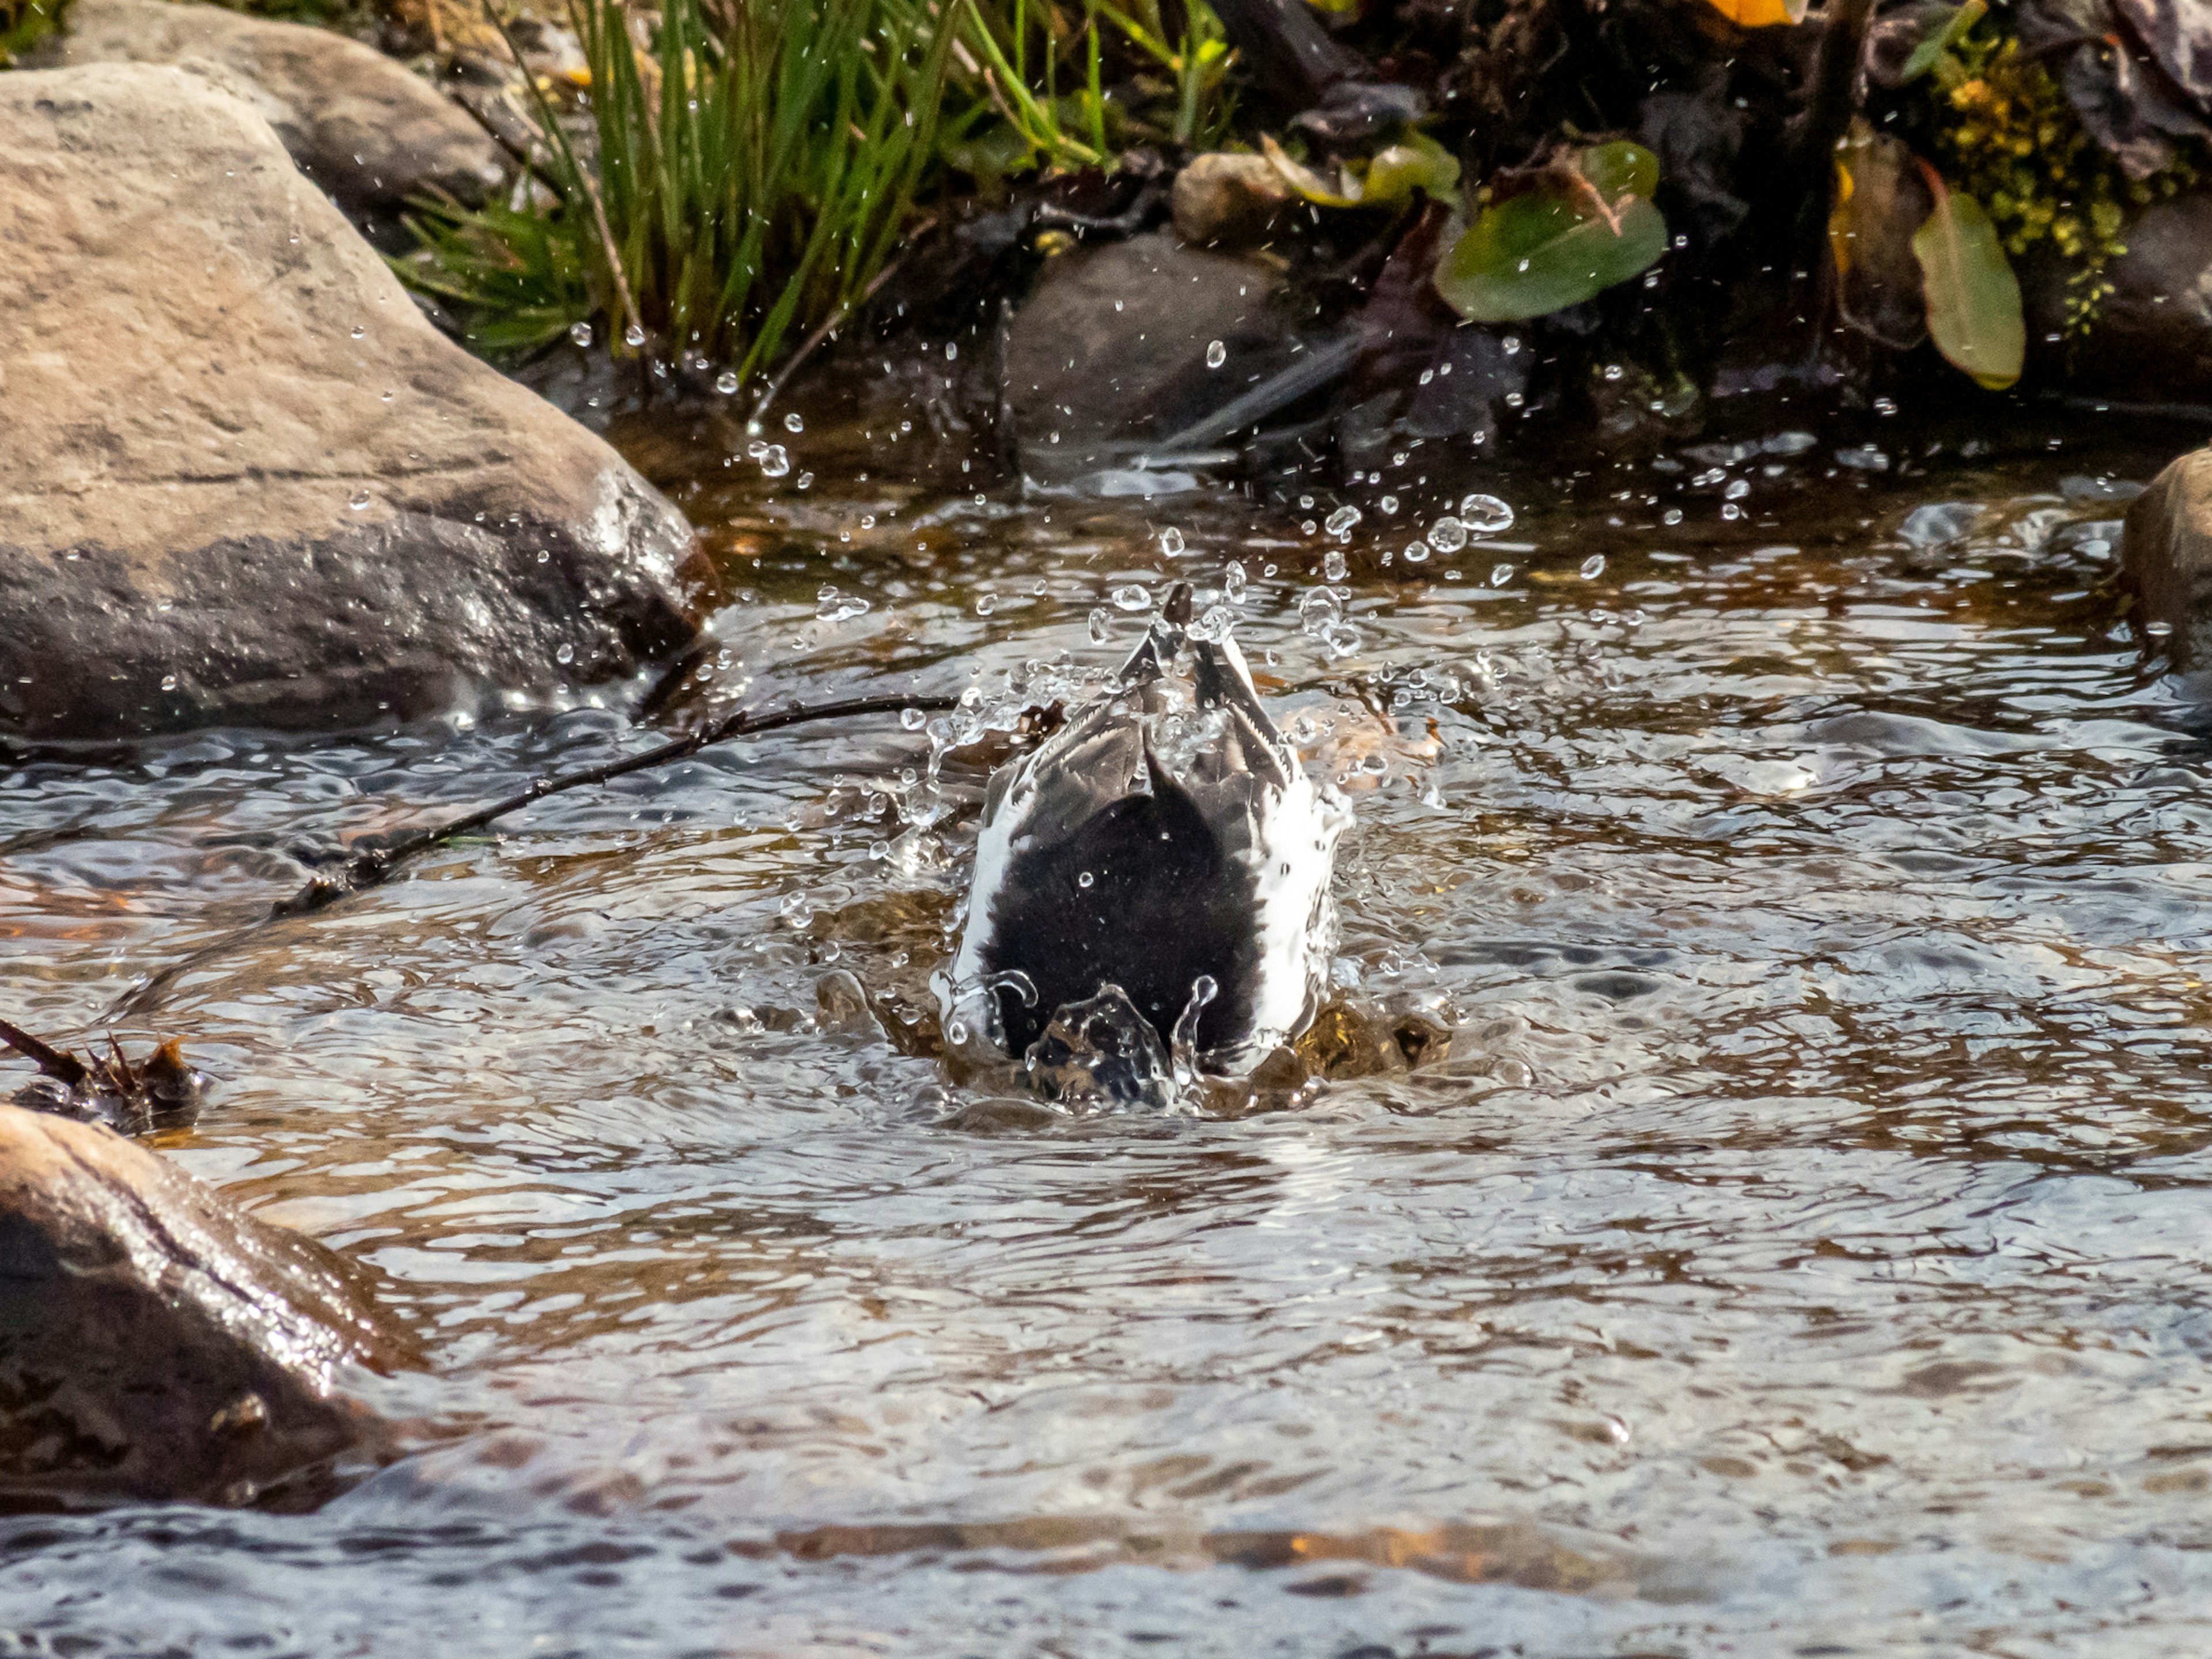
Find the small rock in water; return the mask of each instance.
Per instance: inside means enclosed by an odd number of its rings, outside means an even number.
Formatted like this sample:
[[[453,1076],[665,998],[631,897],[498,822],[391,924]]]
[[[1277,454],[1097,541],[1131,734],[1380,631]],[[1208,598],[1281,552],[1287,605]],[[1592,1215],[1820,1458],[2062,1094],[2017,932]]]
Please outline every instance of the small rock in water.
[[[187,1064],[177,1041],[166,1042],[143,1060],[133,1063],[112,1042],[108,1054],[83,1059],[47,1045],[5,1021],[0,1021],[0,1048],[10,1049],[39,1066],[41,1075],[17,1091],[13,1103],[21,1108],[106,1127],[127,1134],[190,1124],[197,1115],[210,1079]]]
[[[377,1420],[334,1388],[353,1364],[383,1371],[421,1364],[416,1345],[378,1312],[362,1272],[306,1237],[253,1220],[154,1152],[93,1126],[0,1105],[0,1260],[8,1264],[0,1301],[0,1509],[156,1501],[236,1504],[252,1502],[276,1483],[296,1481],[378,1430]]]
[[[1193,157],[1177,174],[1172,191],[1171,205],[1176,234],[1188,245],[1237,251],[1258,246],[1273,235],[1291,204],[1291,191],[1280,173],[1265,155],[1209,152]]]

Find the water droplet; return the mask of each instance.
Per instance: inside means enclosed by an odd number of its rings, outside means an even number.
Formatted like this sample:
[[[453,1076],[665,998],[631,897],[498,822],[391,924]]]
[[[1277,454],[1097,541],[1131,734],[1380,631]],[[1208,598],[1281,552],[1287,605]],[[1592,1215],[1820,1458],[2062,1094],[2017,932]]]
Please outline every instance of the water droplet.
[[[1232,604],[1243,604],[1249,588],[1246,572],[1241,562],[1231,561],[1224,574],[1224,597]]]
[[[164,676],[161,683],[161,689],[165,691],[173,691],[178,689],[179,682],[178,677],[173,675]]]
[[[1147,588],[1140,584],[1128,584],[1114,589],[1109,596],[1114,605],[1123,611],[1140,611],[1148,608],[1151,603],[1151,596]]]
[[[957,1018],[949,1022],[945,1028],[945,1036],[949,1043],[956,1047],[964,1044],[969,1039],[969,1033],[965,1023]]]
[[[1340,548],[1331,548],[1325,556],[1322,566],[1324,576],[1331,582],[1343,581],[1347,575],[1348,563],[1345,552]]]
[[[1509,356],[1516,355],[1522,348],[1522,342],[1518,336],[1507,335],[1502,342],[1502,349],[1504,354]]]
[[[782,445],[770,445],[758,460],[763,474],[772,478],[781,477],[789,472],[791,465],[788,453]]]
[[[1322,637],[1332,658],[1347,657],[1358,652],[1362,643],[1362,637],[1356,629],[1346,623],[1340,623],[1323,631]]]
[[[1510,562],[1501,562],[1493,566],[1490,574],[1490,584],[1494,587],[1502,587],[1510,580],[1514,572],[1514,568]]]
[[[370,505],[371,498],[369,492],[364,489],[356,492],[349,500],[349,507],[356,511],[364,510]]]
[[[995,610],[996,601],[994,596],[987,593],[979,596],[975,602],[975,610],[979,616],[989,617]]]
[[[1394,516],[1399,512],[1400,503],[1398,497],[1394,495],[1387,494],[1379,500],[1378,506],[1381,512],[1386,516]]]
[[[1740,505],[1731,501],[1723,504],[1721,515],[1724,520],[1732,521],[1741,520],[1743,515],[1743,510]]]
[[[646,340],[646,332],[641,325],[634,323],[625,328],[623,337],[625,344],[634,349],[643,346]]]
[[[1430,526],[1426,538],[1429,546],[1437,552],[1449,555],[1465,548],[1470,534],[1465,523],[1455,516],[1447,515],[1439,518]]]
[[[783,420],[783,424],[787,431],[795,435],[804,431],[804,421],[798,412],[787,412]]]
[[[1088,618],[1089,634],[1093,643],[1103,644],[1109,637],[1110,624],[1109,613],[1103,607],[1091,609]]]
[[[386,404],[393,402],[396,397],[396,392],[392,390],[386,390],[381,395],[381,401]]]
[[[592,324],[587,321],[578,321],[572,325],[568,333],[572,342],[580,348],[588,348],[593,343],[594,332]]]
[[[1511,527],[1515,520],[1515,512],[1510,505],[1494,495],[1477,493],[1464,496],[1459,505],[1458,516],[1469,533],[1474,536],[1497,535]]]
[[[1595,579],[1602,573],[1606,564],[1605,555],[1594,554],[1584,560],[1579,568],[1579,574],[1585,580]]]
[[[1329,534],[1336,536],[1345,535],[1361,520],[1362,514],[1358,507],[1346,504],[1339,507],[1330,514],[1325,522],[1325,528]]]
[[[738,390],[740,382],[734,370],[725,369],[717,375],[714,383],[716,392],[724,396],[733,396]]]
[[[1684,514],[1680,507],[1669,507],[1662,512],[1662,523],[1669,526],[1678,525],[1682,521]]]
[[[1431,556],[1431,550],[1427,542],[1417,540],[1408,544],[1403,550],[1402,556],[1408,562],[1416,564],[1425,562]]]
[[[356,340],[364,339],[367,331],[365,327],[357,325],[350,331],[349,337]]]
[[[1086,871],[1079,873],[1078,878],[1078,887],[1087,890],[1095,884],[1095,878],[1092,872]]]
[[[947,341],[945,349],[945,354],[947,361],[956,361],[958,355],[957,343]]]
[[[1217,339],[1209,343],[1206,352],[1206,365],[1211,369],[1218,369],[1225,363],[1227,354],[1224,343]]]
[[[804,490],[811,488],[815,480],[815,475],[810,471],[805,471],[799,473],[794,482],[798,489]]]
[[[1739,478],[1729,483],[1723,492],[1724,499],[1730,501],[1741,500],[1749,494],[1751,487],[1749,480]]]
[[[899,717],[901,727],[910,732],[917,732],[922,729],[927,721],[927,715],[922,709],[916,708],[908,708],[902,710]]]
[[[572,664],[574,659],[574,650],[572,644],[564,642],[556,651],[556,660],[564,665]]]
[[[1170,557],[1180,556],[1186,550],[1186,542],[1182,532],[1177,528],[1171,526],[1162,531],[1159,539],[1163,553]]]

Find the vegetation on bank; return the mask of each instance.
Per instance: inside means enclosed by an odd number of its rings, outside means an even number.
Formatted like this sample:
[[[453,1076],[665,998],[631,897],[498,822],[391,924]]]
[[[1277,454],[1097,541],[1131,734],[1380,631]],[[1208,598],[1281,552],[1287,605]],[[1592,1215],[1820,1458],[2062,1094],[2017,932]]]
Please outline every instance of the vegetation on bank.
[[[1441,102],[1353,143],[1309,144],[1284,124],[1282,102],[1245,99],[1243,54],[1202,0],[672,0],[655,15],[611,0],[581,0],[589,86],[569,111],[539,95],[544,190],[483,210],[427,204],[404,276],[447,307],[480,350],[511,357],[571,333],[608,336],[616,350],[711,365],[726,388],[772,371],[806,340],[853,314],[923,217],[962,195],[995,199],[1056,175],[1114,169],[1140,147],[1175,155],[1213,147],[1261,151],[1316,215],[1358,214],[1366,225],[1431,198],[1453,215],[1437,263],[1436,291],[1472,321],[1500,322],[1552,315],[1596,298],[1701,239],[1699,195],[1672,176],[1598,78],[1555,68],[1573,40],[1562,8],[1507,0],[1504,17],[1562,37],[1540,72],[1502,69],[1502,107],[1523,106],[1517,133]],[[2049,250],[2072,264],[2069,332],[2093,330],[2130,210],[2199,183],[2204,145],[2183,133],[2152,167],[2084,124],[2047,40],[2022,46],[2037,0],[1909,6],[1875,18],[1871,5],[1831,0],[1824,33],[1846,30],[1867,64],[1863,106],[1899,154],[1923,206],[1900,219],[1896,191],[1852,210],[1868,127],[1832,110],[1817,67],[1790,113],[1792,130],[1831,122],[1838,146],[1832,189],[1834,259],[1905,270],[1917,326],[1954,365],[1988,386],[2007,386],[2021,373],[2026,337],[2015,263]],[[1734,40],[1804,36],[1794,0],[1650,0],[1646,9],[1720,16],[1692,47],[1717,59]],[[1389,61],[1419,61],[1418,32],[1377,3],[1338,7],[1340,30]],[[1735,234],[1738,267],[1802,258],[1783,234]],[[1793,197],[1784,185],[1767,200],[1739,185],[1753,215],[1781,218]]]

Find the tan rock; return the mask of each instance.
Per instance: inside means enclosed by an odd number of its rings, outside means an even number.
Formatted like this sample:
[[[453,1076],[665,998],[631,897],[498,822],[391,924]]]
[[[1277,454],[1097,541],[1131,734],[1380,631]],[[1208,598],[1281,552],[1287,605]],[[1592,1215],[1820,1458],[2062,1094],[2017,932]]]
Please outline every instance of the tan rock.
[[[107,64],[0,76],[0,153],[9,159],[0,199],[0,731],[46,738],[100,738],[217,721],[322,727],[430,713],[476,697],[624,676],[687,636],[675,572],[691,540],[683,517],[593,434],[455,346],[431,327],[379,257],[297,171],[263,119],[239,100],[175,68]]]
[[[43,44],[31,65],[54,68],[113,62],[175,65],[202,76],[244,98],[268,121],[299,167],[348,210],[395,209],[430,185],[475,200],[500,184],[507,169],[507,155],[469,114],[403,66],[368,46],[325,29],[252,17],[215,5],[169,3],[167,0],[71,0],[64,33]]]
[[[2127,512],[2122,551],[2121,585],[2134,596],[2133,628],[2149,650],[2162,650],[2176,669],[2191,670],[2212,665],[2212,450],[2197,450],[2180,457],[2160,471]]]
[[[1262,155],[1215,152],[1196,155],[1177,173],[1170,199],[1176,233],[1188,245],[1233,252],[1257,246],[1275,236],[1294,198],[1275,167]]]
[[[0,1105],[0,1506],[29,1501],[91,1502],[163,1499],[241,1502],[357,1444],[378,1420],[340,1391],[351,1367],[387,1371],[420,1363],[411,1340],[376,1311],[359,1271],[305,1237],[256,1222],[157,1155],[106,1129]]]

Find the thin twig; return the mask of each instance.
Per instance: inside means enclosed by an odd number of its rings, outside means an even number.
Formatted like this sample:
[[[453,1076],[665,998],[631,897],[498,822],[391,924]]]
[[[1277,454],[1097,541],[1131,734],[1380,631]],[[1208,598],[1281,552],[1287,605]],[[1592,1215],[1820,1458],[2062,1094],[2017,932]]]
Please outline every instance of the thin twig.
[[[409,859],[487,827],[495,821],[549,796],[669,763],[723,741],[816,721],[914,709],[941,713],[958,707],[957,698],[941,696],[869,697],[773,712],[740,710],[699,731],[641,753],[571,773],[539,779],[524,791],[440,824],[410,832],[354,856],[337,876],[318,876],[293,895],[274,904],[266,915],[187,955],[125,994],[100,1017],[100,1024],[142,1013],[182,975],[281,921],[315,914],[352,895],[382,884]]]

